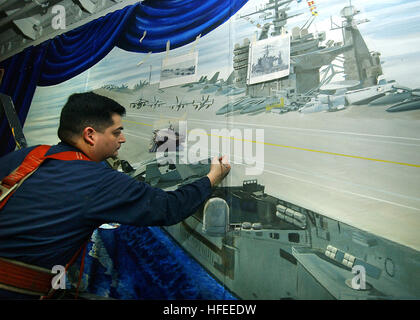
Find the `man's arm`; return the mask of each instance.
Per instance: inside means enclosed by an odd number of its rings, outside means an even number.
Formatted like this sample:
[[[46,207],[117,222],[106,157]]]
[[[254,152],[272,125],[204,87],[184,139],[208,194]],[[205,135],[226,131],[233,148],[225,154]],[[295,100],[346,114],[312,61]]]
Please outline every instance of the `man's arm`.
[[[85,208],[85,217],[90,224],[92,223],[97,225],[107,222],[118,222],[124,224],[140,226],[173,225],[183,220],[194,213],[211,194],[211,187],[217,184],[226,176],[230,169],[230,166],[226,158],[214,158],[208,175],[190,184],[185,185],[174,191],[165,191],[161,189],[152,187],[146,184],[121,173],[108,169],[106,176],[104,175],[102,182],[95,193],[86,199]]]

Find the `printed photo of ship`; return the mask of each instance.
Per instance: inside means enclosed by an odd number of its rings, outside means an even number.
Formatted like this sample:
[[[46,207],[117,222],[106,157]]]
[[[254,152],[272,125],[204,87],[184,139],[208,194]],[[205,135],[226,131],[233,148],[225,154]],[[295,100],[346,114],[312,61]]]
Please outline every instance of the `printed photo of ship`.
[[[191,75],[195,74],[196,68],[197,67],[188,62],[186,62],[186,63],[174,66],[171,69],[171,66],[167,66],[166,68],[161,71],[161,81],[164,81],[169,79],[178,78],[176,77],[187,75]]]
[[[251,44],[250,49],[250,63],[251,67],[249,71],[249,80],[248,84],[250,84],[267,81],[284,77],[289,74],[290,62],[290,38],[279,36],[278,37],[262,40]]]
[[[160,88],[162,88],[191,82],[197,80],[197,70],[198,52],[192,52],[186,54],[172,57],[170,56],[165,56],[162,61],[162,65],[160,75]]]

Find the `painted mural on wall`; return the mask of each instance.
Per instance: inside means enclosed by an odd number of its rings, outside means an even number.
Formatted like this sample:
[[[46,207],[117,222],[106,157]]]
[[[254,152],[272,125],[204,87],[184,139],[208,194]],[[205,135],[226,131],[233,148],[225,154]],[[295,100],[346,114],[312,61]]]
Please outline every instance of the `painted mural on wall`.
[[[284,101],[284,108],[270,108],[271,113],[282,113],[291,111],[318,110],[329,111],[337,109],[331,102],[326,106],[319,100],[329,100],[321,95],[326,94],[332,99],[331,91],[342,92],[336,88],[348,90],[342,109],[350,109],[354,105],[387,105],[386,111],[415,110],[416,88],[420,86],[416,66],[416,26],[418,22],[415,15],[416,2],[384,1],[379,5],[374,2],[368,4],[355,1],[347,6],[338,1],[319,1],[315,10],[312,2],[308,7],[305,1],[281,1],[277,11],[280,17],[279,22],[274,22],[275,9],[261,1],[254,0],[250,2],[226,23],[195,43],[171,51],[171,56],[182,56],[194,50],[194,56],[184,75],[189,72],[195,75],[194,79],[187,77],[184,82],[199,82],[189,86],[187,92],[201,90],[196,92],[228,96],[232,103],[238,102],[239,97],[277,96],[279,102]],[[62,85],[38,88],[25,129],[29,133],[40,109],[57,110],[62,106],[70,93],[101,88],[112,92],[131,91],[153,92],[146,87],[158,83],[160,87],[168,78],[177,78],[164,68],[163,63],[174,59],[165,53],[153,54],[137,54],[115,49],[105,59],[89,70]],[[284,30],[290,39],[291,69],[290,76],[280,76],[274,81],[267,80],[261,93],[257,93],[256,88],[246,86],[246,74],[253,69],[248,67],[249,47],[268,41]],[[350,89],[369,88],[369,84],[387,84],[392,83],[377,95],[370,93],[368,89],[358,93]],[[176,104],[176,96],[167,98],[165,104],[169,106]],[[274,90],[299,93],[296,97],[279,93]],[[213,86],[207,81],[218,72]],[[409,113],[413,119],[417,119],[415,113]],[[226,110],[238,111],[239,107]],[[193,61],[198,54],[198,63]],[[126,101],[124,105],[129,106],[131,102]],[[40,142],[34,137],[33,143]],[[113,69],[119,70],[117,75]],[[240,89],[246,87],[246,92]],[[224,111],[218,108],[219,113]]]
[[[420,2],[392,0],[370,1],[354,0],[348,3],[337,0],[299,1],[251,0],[225,23],[205,36],[183,47],[156,54],[129,53],[115,48],[99,63],[82,74],[60,85],[37,89],[24,129],[29,145],[58,142],[56,135],[60,110],[71,93],[91,90],[114,99],[127,108],[124,127],[127,142],[120,152],[120,158],[127,160],[135,167],[156,158],[156,152],[165,140],[159,140],[159,133],[163,131],[175,141],[183,136],[182,160],[188,165],[224,152],[230,155],[233,167],[223,186],[242,186],[244,180],[257,179],[269,194],[353,226],[416,250],[420,250],[420,239],[418,235],[420,204],[420,150],[420,105],[419,18]],[[254,262],[248,265],[250,273]],[[316,234],[321,237],[323,230]]]

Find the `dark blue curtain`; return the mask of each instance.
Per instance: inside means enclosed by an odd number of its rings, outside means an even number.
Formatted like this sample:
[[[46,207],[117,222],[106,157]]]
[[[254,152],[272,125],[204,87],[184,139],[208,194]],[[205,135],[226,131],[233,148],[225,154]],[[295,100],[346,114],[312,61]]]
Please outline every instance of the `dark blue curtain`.
[[[170,40],[170,48],[173,49],[182,46],[191,42],[199,35],[203,36],[222,24],[241,8],[248,0],[146,0],[135,8],[135,14],[131,16],[130,21],[125,31],[119,39],[117,44],[120,48],[128,51],[143,52],[160,52],[166,50],[166,42]],[[146,30],[146,35],[140,44],[139,40],[143,35]]]
[[[6,70],[0,86],[0,92],[11,96],[19,119],[22,125],[24,124],[36,87],[37,82],[40,74],[48,43],[44,43],[36,47],[30,47],[21,53],[10,58],[0,63],[0,67]],[[0,113],[2,115],[0,119],[0,156],[1,156],[15,149],[16,144],[4,113]]]
[[[161,52],[166,50],[166,44],[169,39],[171,50],[194,41],[198,35],[203,36],[226,21],[249,0],[146,0],[141,3],[128,6],[45,42],[38,46],[29,48],[18,54],[0,63],[0,68],[5,68],[5,74],[0,88],[0,92],[11,96],[22,125],[24,124],[36,86],[48,86],[61,83],[77,75],[90,68],[104,57],[116,46],[124,50],[136,52]],[[5,154],[15,149],[15,143],[4,115],[0,120],[0,156]],[[140,41],[145,32],[144,40]]]
[[[106,56],[114,47],[117,40],[134,10],[136,6],[132,5],[98,19],[59,36],[50,41],[44,60],[41,74],[37,85],[42,86],[48,86],[60,83],[70,79],[88,69]]]

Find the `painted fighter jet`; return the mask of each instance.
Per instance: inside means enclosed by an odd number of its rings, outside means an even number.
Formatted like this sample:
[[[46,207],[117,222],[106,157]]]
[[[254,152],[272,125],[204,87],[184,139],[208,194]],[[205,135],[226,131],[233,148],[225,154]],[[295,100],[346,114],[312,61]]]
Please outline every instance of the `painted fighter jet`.
[[[217,82],[218,77],[220,73],[219,71],[217,72],[216,72],[210,80],[206,80],[196,83],[192,83],[188,91],[191,91],[201,89],[205,87],[205,86],[209,84],[213,84]]]
[[[210,101],[209,102],[210,96],[209,94],[206,98],[203,95],[201,101],[197,102],[198,103],[192,104],[195,106],[195,110],[199,111],[200,110],[204,107],[207,109],[209,107],[214,103],[214,99],[213,99]]]

